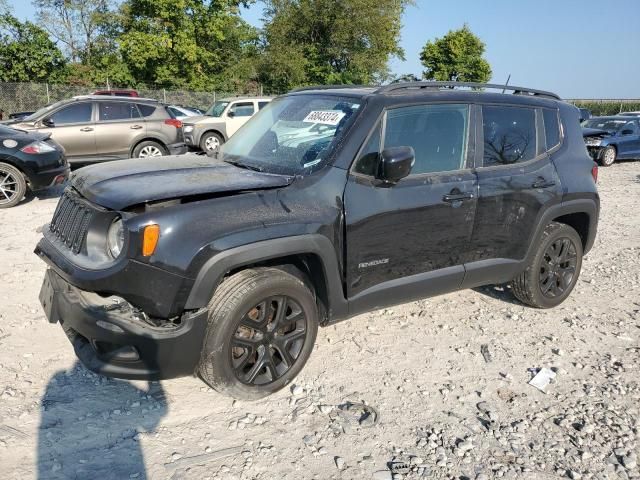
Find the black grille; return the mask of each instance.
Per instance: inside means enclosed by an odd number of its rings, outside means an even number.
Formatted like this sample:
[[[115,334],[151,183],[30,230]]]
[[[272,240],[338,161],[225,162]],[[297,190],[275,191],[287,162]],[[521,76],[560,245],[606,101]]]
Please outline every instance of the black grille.
[[[64,193],[59,202],[49,227],[52,233],[76,254],[80,252],[84,243],[90,223],[96,212],[88,203],[79,198],[79,196],[67,190]]]

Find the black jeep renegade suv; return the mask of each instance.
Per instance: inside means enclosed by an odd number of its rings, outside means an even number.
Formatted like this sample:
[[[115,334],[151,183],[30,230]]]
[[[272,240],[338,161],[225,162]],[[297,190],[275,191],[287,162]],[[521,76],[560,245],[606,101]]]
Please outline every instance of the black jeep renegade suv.
[[[586,150],[580,128],[578,110],[551,93],[509,86],[509,94],[488,92],[493,85],[417,82],[377,88],[347,87],[303,89],[275,99],[225,144],[214,159],[204,156],[168,157],[91,166],[78,171],[62,198],[35,252],[49,264],[40,297],[49,321],[61,323],[81,361],[92,371],[115,377],[161,379],[196,374],[216,390],[240,398],[260,398],[285,386],[299,373],[311,353],[318,328],[373,309],[480,285],[509,282],[516,297],[532,307],[551,308],[565,300],[578,280],[583,256],[594,245],[599,209],[595,167]]]

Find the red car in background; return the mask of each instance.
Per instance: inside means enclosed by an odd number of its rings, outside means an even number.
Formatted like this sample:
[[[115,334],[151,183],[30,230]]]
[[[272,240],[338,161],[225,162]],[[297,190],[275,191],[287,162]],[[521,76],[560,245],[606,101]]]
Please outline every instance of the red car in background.
[[[130,89],[124,89],[122,90],[98,90],[93,93],[93,95],[118,96],[133,97],[140,97],[137,91]]]

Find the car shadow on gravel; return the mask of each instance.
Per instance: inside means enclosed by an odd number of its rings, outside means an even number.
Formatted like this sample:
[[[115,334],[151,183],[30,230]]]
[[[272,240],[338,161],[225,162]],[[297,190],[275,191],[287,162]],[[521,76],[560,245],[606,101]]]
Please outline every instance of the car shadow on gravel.
[[[67,185],[66,183],[61,185],[49,188],[35,192],[28,190],[25,196],[16,206],[22,206],[36,199],[41,200],[45,200],[60,197]]]
[[[492,298],[515,305],[521,306],[525,305],[516,299],[511,290],[511,287],[507,284],[500,284],[498,285],[490,285],[473,288],[474,291]]]
[[[159,382],[149,382],[146,389],[139,388],[127,381],[111,379],[91,373],[77,362],[70,370],[57,372],[50,380],[41,402],[41,422],[38,435],[38,479],[96,478],[109,479],[148,479],[140,439],[145,433],[154,431],[168,410],[164,390]]]

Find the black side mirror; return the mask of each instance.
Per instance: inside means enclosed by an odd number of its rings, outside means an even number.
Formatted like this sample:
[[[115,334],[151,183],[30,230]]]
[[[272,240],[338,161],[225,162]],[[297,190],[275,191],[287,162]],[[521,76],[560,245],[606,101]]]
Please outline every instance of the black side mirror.
[[[231,118],[235,117],[236,115],[235,111],[231,110],[227,113],[227,115],[230,119]]]
[[[404,146],[398,147],[391,147],[382,151],[376,175],[377,179],[387,183],[395,184],[400,180],[408,176],[415,162],[415,152],[412,147]]]
[[[56,126],[55,125],[54,121],[50,118],[46,118],[42,120],[42,125],[48,128],[52,128]]]

